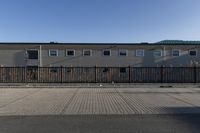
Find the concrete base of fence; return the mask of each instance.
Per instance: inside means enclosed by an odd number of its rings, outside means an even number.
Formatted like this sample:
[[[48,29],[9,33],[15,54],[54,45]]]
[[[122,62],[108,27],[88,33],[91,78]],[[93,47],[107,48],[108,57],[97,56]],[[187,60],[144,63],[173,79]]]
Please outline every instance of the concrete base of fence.
[[[57,83],[30,83],[26,84],[22,83],[0,83],[0,88],[38,88],[36,87],[45,88],[71,88],[75,87],[82,88],[114,88],[112,87],[121,88],[174,88],[200,88],[200,83],[141,83],[143,84],[139,83],[103,83],[65,83],[61,84]]]

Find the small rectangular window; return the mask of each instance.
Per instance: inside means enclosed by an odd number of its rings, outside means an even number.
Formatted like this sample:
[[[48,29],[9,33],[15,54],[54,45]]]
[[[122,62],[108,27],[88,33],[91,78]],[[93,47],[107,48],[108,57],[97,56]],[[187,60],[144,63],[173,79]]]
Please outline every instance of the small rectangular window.
[[[128,51],[124,49],[120,49],[119,52],[119,56],[127,56],[128,55]]]
[[[180,56],[180,50],[178,49],[173,49],[172,52],[172,56],[176,57],[179,56]]]
[[[190,56],[197,56],[197,50],[190,50],[189,53]]]
[[[141,50],[136,50],[136,56],[139,57],[143,57],[144,55],[144,50],[140,49]]]
[[[83,56],[92,56],[92,50],[83,50]]]
[[[75,50],[66,50],[66,56],[75,56]]]
[[[106,56],[111,56],[111,50],[103,50],[103,55]]]
[[[30,71],[37,71],[38,70],[38,66],[27,66],[27,70]]]
[[[27,50],[28,59],[38,59],[38,50]]]
[[[49,56],[58,56],[58,50],[49,50]]]
[[[103,68],[103,72],[105,73],[109,71],[109,68]]]
[[[153,54],[155,57],[161,57],[162,55],[162,50],[155,50]]]
[[[127,69],[125,68],[120,68],[120,73],[126,73]]]
[[[52,73],[56,73],[59,72],[59,68],[55,67],[51,68],[50,67],[50,72]]]
[[[66,72],[67,71],[69,73],[73,70],[71,68],[67,68]]]
[[[89,73],[90,72],[90,68],[88,67],[84,67],[86,68],[82,68],[82,72]]]

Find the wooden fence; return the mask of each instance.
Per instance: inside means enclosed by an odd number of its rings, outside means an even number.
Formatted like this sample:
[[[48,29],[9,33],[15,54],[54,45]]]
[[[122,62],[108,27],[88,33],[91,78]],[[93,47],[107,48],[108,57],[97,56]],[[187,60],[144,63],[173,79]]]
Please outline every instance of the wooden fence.
[[[0,67],[0,83],[110,83],[114,82],[115,83],[200,83],[200,67]]]

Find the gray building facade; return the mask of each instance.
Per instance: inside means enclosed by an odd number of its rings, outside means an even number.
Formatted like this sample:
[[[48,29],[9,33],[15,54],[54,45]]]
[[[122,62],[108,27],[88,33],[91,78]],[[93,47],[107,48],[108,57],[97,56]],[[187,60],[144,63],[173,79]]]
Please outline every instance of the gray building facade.
[[[174,67],[183,67],[198,65],[200,64],[200,42],[196,41],[163,41],[156,43],[51,43],[0,43],[0,67],[22,67],[27,66],[50,67],[61,67],[59,66],[68,67],[95,67],[93,66],[102,67],[129,67],[127,66],[136,67],[157,67],[161,66]]]

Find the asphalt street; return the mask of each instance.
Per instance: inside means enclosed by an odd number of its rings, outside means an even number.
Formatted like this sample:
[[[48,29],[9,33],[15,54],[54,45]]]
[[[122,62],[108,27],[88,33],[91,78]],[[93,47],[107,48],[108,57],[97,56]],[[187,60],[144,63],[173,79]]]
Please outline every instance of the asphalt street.
[[[200,129],[200,88],[116,88],[57,88],[59,87],[51,88],[41,88],[37,87],[35,88],[0,88],[0,133],[199,133]]]
[[[12,116],[0,117],[0,132],[3,133],[199,133],[200,129],[199,125],[200,121],[200,114],[184,114],[180,115],[176,114],[177,115],[82,115],[68,116],[70,115],[64,116]]]

